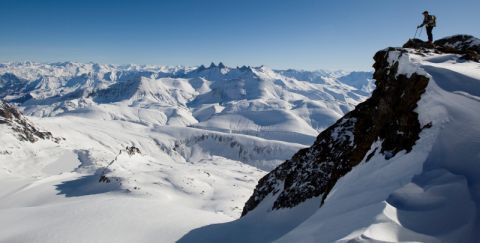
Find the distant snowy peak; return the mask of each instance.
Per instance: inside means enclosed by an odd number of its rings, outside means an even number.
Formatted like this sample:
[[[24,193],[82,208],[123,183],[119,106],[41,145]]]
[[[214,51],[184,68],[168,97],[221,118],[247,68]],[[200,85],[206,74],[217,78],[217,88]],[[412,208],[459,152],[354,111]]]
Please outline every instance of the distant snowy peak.
[[[213,63],[207,68],[203,65],[191,71],[186,73],[184,77],[189,78],[204,78],[209,80],[216,81],[226,80],[239,78],[244,75],[247,75],[252,73],[250,68],[231,68],[226,66],[221,62],[217,65]]]
[[[343,83],[356,88],[359,90],[369,93],[373,92],[375,88],[375,81],[372,76],[372,72],[358,71],[354,71],[343,75],[338,78],[339,82]]]
[[[182,90],[181,86],[189,81],[179,79],[163,78],[159,79],[155,79],[144,77],[138,77],[133,79],[122,82],[118,82],[111,85],[104,89],[96,90],[90,95],[96,103],[113,103],[127,100],[131,102],[130,104],[137,104],[141,103],[146,104],[153,104],[157,103],[166,106],[186,106],[186,101],[190,99],[194,90],[186,88]],[[181,90],[185,92],[178,92]]]
[[[315,83],[323,84],[337,81],[344,84],[354,87],[362,91],[370,93],[375,88],[374,83],[372,76],[372,72],[360,71],[355,71],[351,72],[345,71],[327,71],[323,70],[315,71],[303,71],[291,69],[285,70],[277,70],[278,73],[286,77],[288,77],[303,81],[307,81]]]
[[[308,81],[318,83],[325,83],[325,77],[331,76],[332,73],[327,71],[320,71],[322,70],[316,71],[309,71],[290,69],[286,69],[288,70],[277,70],[278,73],[287,77],[294,78],[298,80]]]

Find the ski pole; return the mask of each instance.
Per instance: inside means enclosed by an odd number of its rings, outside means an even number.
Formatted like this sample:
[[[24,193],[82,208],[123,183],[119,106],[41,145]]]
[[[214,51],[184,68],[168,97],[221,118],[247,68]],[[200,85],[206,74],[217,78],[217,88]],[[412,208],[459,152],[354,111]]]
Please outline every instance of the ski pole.
[[[415,34],[413,39],[415,39],[417,35],[418,29],[420,28],[416,28]]]

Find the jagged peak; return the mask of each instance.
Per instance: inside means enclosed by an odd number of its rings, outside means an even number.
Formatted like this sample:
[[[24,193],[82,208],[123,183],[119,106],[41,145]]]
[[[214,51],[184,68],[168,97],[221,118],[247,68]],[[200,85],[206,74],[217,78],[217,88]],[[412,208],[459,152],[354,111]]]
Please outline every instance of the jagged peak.
[[[211,62],[211,63],[208,68],[211,69],[216,68],[223,69],[228,67],[224,65],[223,62],[219,62],[217,66],[214,62]],[[200,65],[203,66],[205,65]]]
[[[198,71],[196,72],[202,71],[207,69],[203,64],[201,65],[196,69],[193,71]]]
[[[210,62],[212,63],[207,67],[204,65],[203,64],[192,70],[192,71],[197,72],[201,72],[208,69],[224,69],[229,67],[225,66],[221,61],[217,66],[214,62]]]
[[[251,69],[251,67],[249,66],[244,65],[240,67],[237,66],[237,70],[238,69],[242,71],[252,70]]]

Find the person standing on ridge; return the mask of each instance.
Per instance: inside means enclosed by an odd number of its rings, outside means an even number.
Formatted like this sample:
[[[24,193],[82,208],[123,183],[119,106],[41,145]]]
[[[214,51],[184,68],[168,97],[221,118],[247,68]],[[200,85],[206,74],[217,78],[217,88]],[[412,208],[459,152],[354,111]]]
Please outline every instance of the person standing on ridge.
[[[433,36],[432,31],[435,26],[436,28],[436,18],[434,15],[430,15],[428,11],[424,11],[423,13],[424,19],[422,24],[418,26],[417,25],[417,29],[422,27],[425,26],[428,37],[428,43],[432,44],[433,42]]]

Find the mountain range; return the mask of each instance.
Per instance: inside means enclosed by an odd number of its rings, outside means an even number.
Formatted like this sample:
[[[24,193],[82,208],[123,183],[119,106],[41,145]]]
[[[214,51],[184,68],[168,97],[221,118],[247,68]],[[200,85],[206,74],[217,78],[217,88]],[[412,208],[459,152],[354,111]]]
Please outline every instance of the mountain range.
[[[122,66],[74,63],[70,62],[46,64],[23,62],[23,63],[0,64],[0,97],[19,105],[25,114],[40,117],[64,116],[75,113],[107,120],[123,120],[148,125],[164,125],[196,127],[201,129],[244,134],[253,134],[259,137],[309,145],[317,134],[357,104],[367,98],[374,87],[370,72],[357,72],[297,71],[293,70],[277,71],[264,67],[244,67],[230,68],[221,63],[191,68],[129,65]]]

